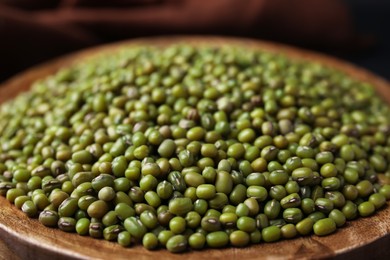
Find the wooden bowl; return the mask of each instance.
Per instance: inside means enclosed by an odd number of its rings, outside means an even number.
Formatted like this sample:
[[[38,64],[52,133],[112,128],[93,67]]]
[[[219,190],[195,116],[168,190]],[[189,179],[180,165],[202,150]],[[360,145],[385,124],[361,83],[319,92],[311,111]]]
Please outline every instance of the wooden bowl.
[[[45,227],[34,219],[30,219],[8,202],[5,198],[0,197],[0,255],[5,259],[67,259],[71,258],[86,259],[127,259],[131,258],[142,259],[160,258],[179,259],[196,259],[207,258],[211,259],[222,258],[228,259],[275,258],[291,259],[304,258],[352,258],[356,259],[380,257],[390,257],[390,209],[388,205],[373,216],[348,222],[346,226],[337,230],[334,234],[325,237],[311,236],[303,237],[272,243],[263,243],[245,248],[208,249],[200,251],[192,251],[181,254],[173,254],[165,250],[149,251],[138,245],[128,248],[123,248],[116,243],[80,236]],[[16,76],[0,86],[0,103],[5,101],[28,89],[33,81],[53,73],[62,67],[69,65],[77,60],[102,52],[109,52],[124,46],[139,45],[153,45],[162,46],[173,43],[183,43],[197,45],[205,44],[218,46],[227,44],[285,54],[292,59],[315,61],[345,72],[356,79],[372,83],[378,92],[390,104],[390,84],[384,80],[364,70],[342,61],[319,54],[277,44],[245,39],[194,36],[196,37],[172,37],[140,39],[123,42],[85,50],[38,66]]]

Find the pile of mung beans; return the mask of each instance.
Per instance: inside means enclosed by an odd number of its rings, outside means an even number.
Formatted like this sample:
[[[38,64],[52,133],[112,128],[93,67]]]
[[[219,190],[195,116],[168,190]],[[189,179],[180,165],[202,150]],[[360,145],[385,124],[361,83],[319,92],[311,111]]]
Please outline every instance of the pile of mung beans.
[[[80,61],[34,83],[31,90],[0,106],[0,194],[31,218],[37,218],[43,225],[86,236],[114,241],[125,247],[141,244],[149,250],[165,248],[174,253],[204,248],[239,247],[314,234],[321,236],[330,234],[350,220],[371,215],[390,199],[390,185],[379,185],[378,174],[390,177],[390,109],[377,95],[370,84],[356,80],[338,71],[313,62],[292,60],[282,55],[238,46],[190,46],[186,44],[177,44],[164,47],[131,46]]]

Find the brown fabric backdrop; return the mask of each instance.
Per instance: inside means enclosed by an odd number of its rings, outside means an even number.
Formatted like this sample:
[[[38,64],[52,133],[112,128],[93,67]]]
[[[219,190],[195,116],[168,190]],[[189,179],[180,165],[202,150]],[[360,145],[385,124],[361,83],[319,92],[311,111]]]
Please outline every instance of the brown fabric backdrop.
[[[354,30],[350,12],[340,0],[244,0],[211,0],[207,1],[197,0],[83,0],[0,0],[0,81],[23,69],[53,57],[79,49],[98,44],[142,36],[180,34],[210,34],[244,36],[278,41],[313,48],[322,48],[342,50],[351,50],[361,47],[361,42]]]

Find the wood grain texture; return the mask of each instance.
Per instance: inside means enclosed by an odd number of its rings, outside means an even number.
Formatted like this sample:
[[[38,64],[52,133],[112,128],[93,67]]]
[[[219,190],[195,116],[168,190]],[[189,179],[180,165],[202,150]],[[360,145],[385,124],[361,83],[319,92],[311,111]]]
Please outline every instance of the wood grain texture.
[[[390,258],[390,207],[388,206],[370,218],[363,218],[350,222],[335,233],[325,237],[309,236],[267,244],[261,244],[243,248],[210,249],[199,251],[192,251],[178,255],[172,254],[165,250],[149,251],[140,246],[136,246],[125,249],[115,243],[79,236],[44,227],[36,220],[30,219],[0,196],[0,259],[67,259],[71,258],[82,259],[127,259],[131,258],[140,259],[162,258],[177,259],[200,259],[204,258],[215,259],[257,259],[261,258],[292,259],[334,258],[341,259]],[[156,45],[161,46],[178,42],[197,45],[217,45],[232,44],[248,48],[262,49],[272,52],[283,53],[293,59],[303,59],[318,62],[343,71],[357,79],[373,83],[378,93],[390,104],[390,84],[369,72],[349,64],[330,57],[277,44],[244,39],[194,36],[195,37],[173,37],[155,38],[134,40],[95,48],[79,52],[36,67],[21,74],[0,85],[0,103],[5,101],[28,89],[33,81],[55,72],[60,68],[88,56],[103,52],[109,52],[124,46],[139,45]]]

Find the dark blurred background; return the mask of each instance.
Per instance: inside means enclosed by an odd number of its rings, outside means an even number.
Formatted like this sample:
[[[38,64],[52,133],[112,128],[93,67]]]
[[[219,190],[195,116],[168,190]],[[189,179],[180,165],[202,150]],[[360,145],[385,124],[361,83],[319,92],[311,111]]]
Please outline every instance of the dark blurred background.
[[[390,81],[390,4],[390,0],[346,0],[345,2],[347,3],[352,13],[355,25],[359,33],[373,37],[374,43],[365,50],[355,53],[347,55],[341,55],[343,58],[370,70]]]
[[[390,23],[390,0],[267,0],[215,0],[211,1],[189,0],[19,0],[0,0],[0,82],[31,66],[70,52],[96,45],[139,37],[162,35],[198,34],[205,35],[221,35],[247,37],[280,42],[326,53],[352,62],[390,80],[390,31],[387,27]]]

